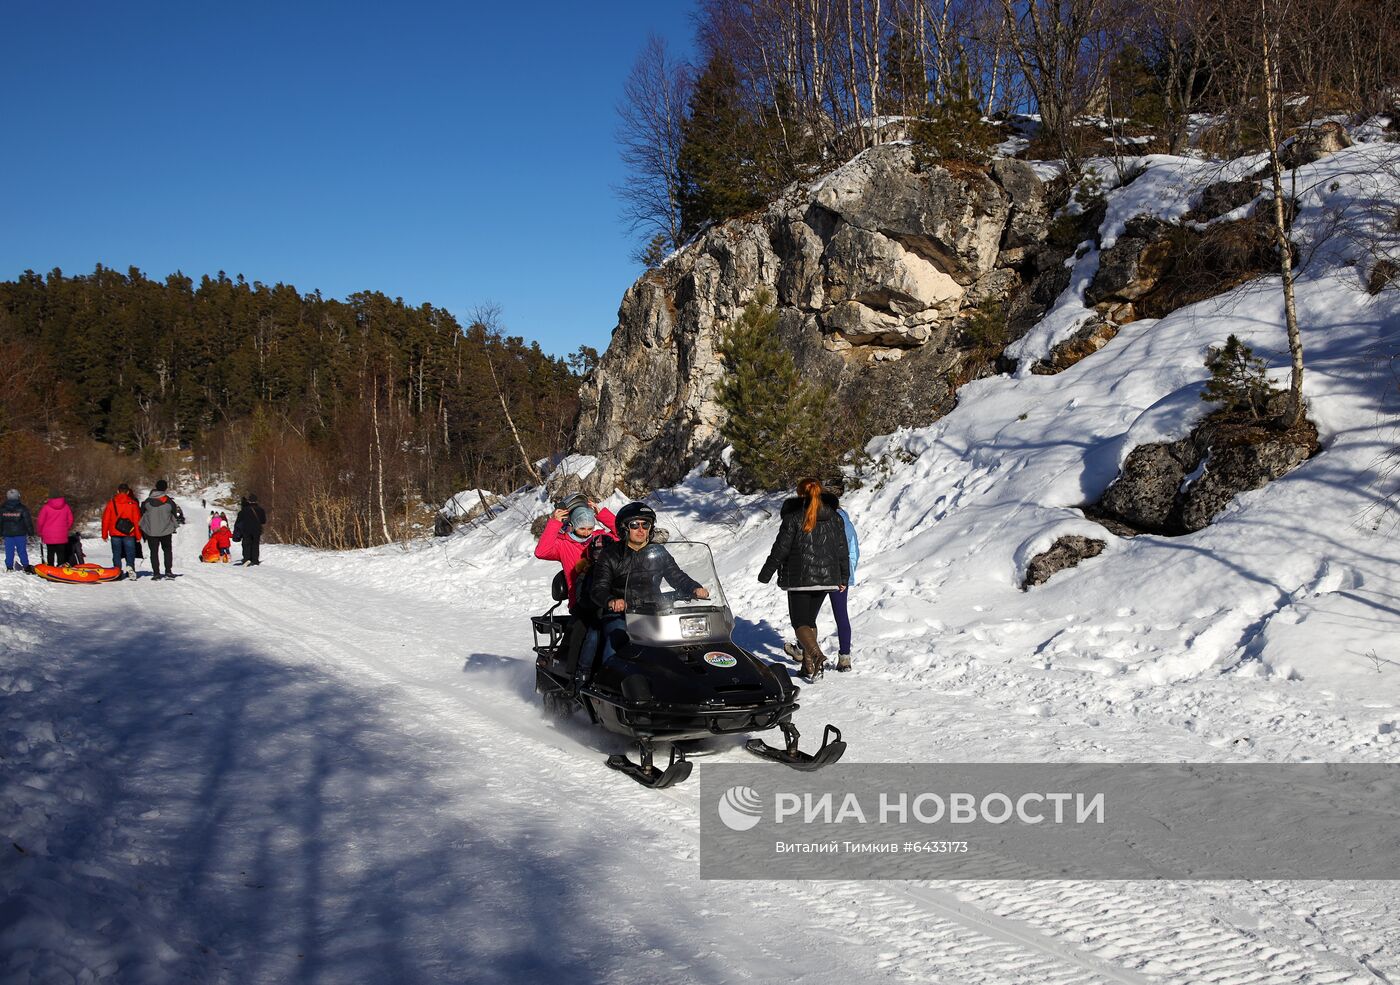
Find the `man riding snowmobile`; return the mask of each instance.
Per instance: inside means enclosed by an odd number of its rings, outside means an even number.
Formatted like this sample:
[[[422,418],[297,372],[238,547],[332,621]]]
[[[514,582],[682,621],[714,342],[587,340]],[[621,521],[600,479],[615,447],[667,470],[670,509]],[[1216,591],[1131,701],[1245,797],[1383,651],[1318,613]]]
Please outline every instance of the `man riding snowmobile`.
[[[643,550],[653,543],[656,515],[652,508],[641,502],[632,502],[621,508],[616,515],[617,530],[623,540],[605,545],[593,567],[589,589],[589,597],[601,620],[602,647],[600,657],[604,662],[627,641],[623,613],[626,607],[625,595],[629,577]],[[709,591],[686,574],[662,547],[659,552],[649,552],[645,563],[653,568],[652,577],[667,582],[675,590],[689,597],[707,600]]]

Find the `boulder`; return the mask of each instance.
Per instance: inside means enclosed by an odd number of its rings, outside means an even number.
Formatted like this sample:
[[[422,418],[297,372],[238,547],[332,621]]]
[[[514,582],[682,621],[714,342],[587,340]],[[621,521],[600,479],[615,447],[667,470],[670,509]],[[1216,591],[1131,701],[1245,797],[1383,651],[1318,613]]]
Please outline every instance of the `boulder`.
[[[1171,529],[1179,491],[1185,478],[1199,465],[1200,457],[1195,445],[1189,438],[1178,442],[1144,444],[1134,449],[1126,459],[1119,475],[1109,487],[1097,505],[1098,509],[1139,531],[1166,532]]]
[[[1169,225],[1156,217],[1138,216],[1128,222],[1123,233],[1112,246],[1101,254],[1098,271],[1085,293],[1086,304],[1093,305],[1107,300],[1132,301],[1153,290],[1171,259],[1170,243],[1160,237]]]
[[[1023,590],[1042,584],[1057,572],[1077,566],[1081,561],[1100,555],[1107,545],[1104,541],[1077,535],[1069,535],[1058,538],[1048,550],[1037,555],[1029,562],[1022,586]]]
[[[1038,361],[1031,366],[1031,372],[1036,375],[1053,375],[1061,372],[1102,348],[1118,334],[1119,326],[1113,322],[1095,318],[1084,325],[1069,338],[1057,344],[1048,358]]]
[[[1327,121],[1300,129],[1292,141],[1282,148],[1279,155],[1280,163],[1286,168],[1294,168],[1314,162],[1352,145],[1352,141],[1341,124],[1334,121]]]
[[[1203,529],[1240,493],[1260,488],[1286,474],[1319,450],[1316,427],[1309,422],[1285,431],[1271,421],[1259,421],[1218,413],[1201,422],[1188,437],[1175,442],[1143,444],[1130,453],[1120,473],[1097,504],[1085,511],[1095,518],[1112,520],[1137,532],[1179,535]]]

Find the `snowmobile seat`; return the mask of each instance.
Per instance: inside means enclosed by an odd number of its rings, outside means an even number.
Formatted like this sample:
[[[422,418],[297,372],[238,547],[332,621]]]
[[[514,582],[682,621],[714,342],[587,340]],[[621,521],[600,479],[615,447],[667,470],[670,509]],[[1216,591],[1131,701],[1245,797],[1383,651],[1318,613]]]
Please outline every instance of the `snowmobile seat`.
[[[568,583],[563,571],[562,570],[555,575],[551,587],[551,597],[556,602],[562,602],[567,601],[569,596]]]

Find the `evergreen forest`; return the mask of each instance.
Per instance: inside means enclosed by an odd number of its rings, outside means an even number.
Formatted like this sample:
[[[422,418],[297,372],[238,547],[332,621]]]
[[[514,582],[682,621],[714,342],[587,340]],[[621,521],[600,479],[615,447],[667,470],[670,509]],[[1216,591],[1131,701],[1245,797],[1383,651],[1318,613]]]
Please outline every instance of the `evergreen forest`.
[[[425,523],[425,510],[466,487],[505,491],[533,477],[533,462],[568,448],[580,377],[597,359],[590,348],[561,359],[501,330],[499,312],[485,308],[464,327],[449,311],[426,304],[416,307],[376,292],[358,292],[343,300],[224,275],[151,279],[133,267],[124,273],[100,266],[88,275],[25,273],[0,285],[0,473],[35,506],[49,492],[62,492],[87,512],[100,508],[117,481],[148,482],[183,465],[204,480],[227,475],[241,492],[256,491],[275,519],[268,535],[318,546],[355,548],[395,538]]]

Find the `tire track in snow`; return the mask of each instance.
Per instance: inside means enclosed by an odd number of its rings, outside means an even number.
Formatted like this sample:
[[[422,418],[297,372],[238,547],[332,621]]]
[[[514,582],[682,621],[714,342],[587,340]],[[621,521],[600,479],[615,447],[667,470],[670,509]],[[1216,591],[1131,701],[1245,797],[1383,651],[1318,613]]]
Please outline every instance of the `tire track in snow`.
[[[995,944],[1030,953],[1050,965],[1035,969],[1038,980],[1108,982],[1123,985],[1148,985],[1148,979],[1046,935],[1019,921],[994,915],[958,899],[949,891],[882,882],[877,895],[887,901],[886,910],[909,906],[982,939],[976,942],[960,942],[968,951],[980,952]],[[452,691],[447,701],[439,688],[405,679],[402,668],[387,669],[385,660],[344,638],[282,620],[264,608],[257,617],[245,615],[232,596],[201,580],[200,588],[219,597],[242,618],[264,630],[280,628],[289,638],[311,639],[322,662],[344,670],[336,655],[348,652],[359,653],[358,667],[373,671],[381,684],[414,689],[419,699],[435,706],[436,716],[462,722],[460,698],[479,718],[489,720],[506,732],[552,750],[554,767],[577,766],[579,745],[562,731],[546,725],[537,705],[528,705],[529,719],[502,709],[498,695],[484,695],[469,683]],[[690,856],[698,852],[699,829],[696,796],[673,790],[653,791],[623,786],[624,794],[610,790],[608,801],[652,822],[663,820],[669,828],[685,838]],[[724,891],[754,897],[777,891],[810,908],[814,904],[849,914],[872,903],[867,892],[833,891],[830,884],[777,883],[762,889],[729,887]],[[341,618],[355,626],[354,639],[376,636],[402,640],[402,631],[367,626],[346,618],[342,610]],[[997,977],[1018,962],[1013,955],[994,954],[990,973]],[[617,786],[623,780],[598,762],[589,778]],[[677,808],[659,816],[654,808],[658,795]],[[915,954],[927,948],[915,939],[902,942]],[[520,671],[533,672],[533,661],[520,660]],[[295,593],[310,603],[304,580]],[[316,608],[324,613],[329,607],[325,597],[316,600]],[[956,958],[963,974],[969,972],[963,957]],[[596,795],[598,786],[588,785],[584,796]],[[892,922],[895,926],[912,923],[907,917]],[[277,599],[281,605],[287,601],[286,589]],[[900,945],[899,941],[881,941],[883,946]],[[727,758],[735,761],[745,761],[739,753]],[[493,736],[482,732],[483,743]]]
[[[986,883],[963,890],[978,899],[959,898],[956,891],[915,883],[777,883],[739,889],[730,883],[722,892],[751,900],[756,913],[776,894],[836,925],[839,939],[883,949],[878,966],[902,976],[926,981],[933,970],[940,980],[983,981],[1105,982],[1138,985],[1153,981],[1284,982],[1335,982],[1373,971],[1365,961],[1304,945],[1288,936],[1250,930],[1234,906],[1213,906],[1197,886],[1181,886],[1160,905],[1115,887],[1064,883],[1009,887]],[[507,738],[528,741],[531,764],[552,785],[544,799],[567,797],[595,814],[624,811],[631,826],[664,830],[684,844],[676,859],[693,860],[698,849],[698,799],[686,789],[651,791],[631,786],[601,764],[602,754],[591,742],[613,738],[589,726],[553,728],[536,705],[518,690],[485,688],[460,672],[447,684],[420,674],[425,661],[394,662],[393,649],[457,655],[454,647],[439,644],[442,603],[399,597],[371,609],[356,607],[328,577],[309,574],[292,585],[260,584],[241,578],[239,592],[276,592],[267,609],[284,608],[290,600],[316,613],[337,612],[352,630],[345,638],[269,615],[248,616],[230,594],[200,580],[200,588],[218,597],[259,632],[280,631],[285,639],[307,639],[317,661],[342,673],[348,670],[371,674],[381,684],[412,693],[418,718],[426,707],[447,731],[470,731],[482,750]],[[1075,943],[1131,956],[1145,972],[1128,969]],[[484,621],[489,639],[511,631],[504,615]],[[392,622],[368,626],[362,621],[365,612],[396,614]],[[1191,928],[1181,929],[1182,895],[1200,902],[1188,910]],[[531,675],[534,662],[521,658],[506,670]],[[716,754],[718,760],[748,761],[737,749]],[[431,633],[403,630],[404,623],[433,626]],[[378,651],[365,649],[368,640],[384,640]],[[412,621],[415,611],[434,617]],[[343,656],[357,655],[348,667]],[[513,744],[507,755],[520,756]]]

